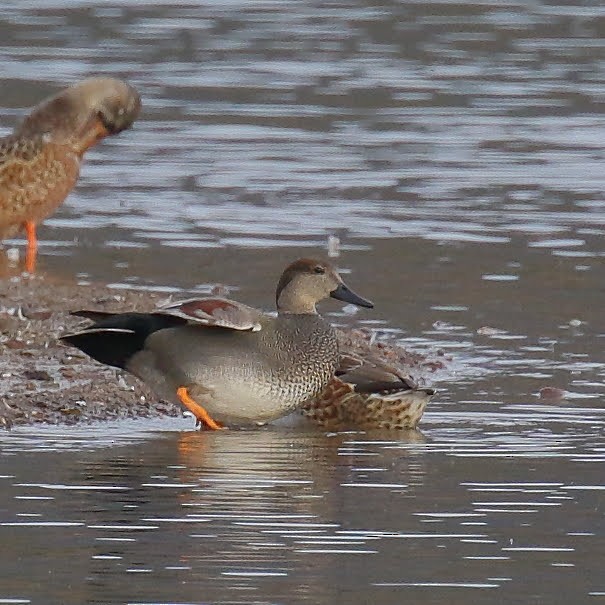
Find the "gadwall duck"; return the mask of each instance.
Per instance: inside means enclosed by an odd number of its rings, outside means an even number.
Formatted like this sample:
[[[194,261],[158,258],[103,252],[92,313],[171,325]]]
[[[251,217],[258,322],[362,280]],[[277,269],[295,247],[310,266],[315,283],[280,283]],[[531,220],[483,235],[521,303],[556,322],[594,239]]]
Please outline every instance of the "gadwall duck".
[[[121,80],[110,78],[91,78],[65,89],[36,106],[12,134],[0,139],[0,241],[25,229],[28,243],[25,268],[30,272],[34,270],[37,246],[36,225],[51,214],[64,200],[76,184],[82,159],[85,152],[106,136],[116,134],[130,127],[138,116],[141,104],[139,95],[135,89]]]
[[[165,399],[177,400],[192,412],[200,424],[216,429],[229,425],[262,424],[286,415],[298,408],[306,401],[320,394],[332,378],[339,362],[339,350],[335,330],[316,312],[316,303],[329,297],[370,309],[373,305],[350,290],[330,264],[320,260],[300,259],[288,266],[279,280],[276,291],[277,317],[270,316],[240,303],[222,298],[206,298],[184,301],[149,314],[139,313],[114,314],[83,311],[76,314],[95,320],[95,324],[80,332],[61,338],[102,363],[125,369],[141,379]]]
[[[382,359],[376,354],[367,352],[360,356],[353,353],[341,345],[341,355],[339,365],[334,376],[320,395],[306,402],[300,411],[316,425],[328,430],[364,430],[383,429],[392,430],[415,429],[419,422],[429,401],[434,394],[433,389],[419,387],[413,379]]]

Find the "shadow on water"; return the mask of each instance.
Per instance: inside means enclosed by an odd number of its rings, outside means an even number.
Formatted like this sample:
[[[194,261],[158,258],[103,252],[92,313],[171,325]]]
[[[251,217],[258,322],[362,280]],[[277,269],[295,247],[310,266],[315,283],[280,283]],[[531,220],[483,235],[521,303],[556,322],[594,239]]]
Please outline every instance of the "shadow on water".
[[[604,203],[603,142],[603,10],[587,2],[417,2],[374,4],[231,2],[169,3],[5,0],[0,7],[1,134],[9,131],[26,109],[64,84],[95,73],[124,76],[141,90],[146,109],[134,129],[95,148],[87,157],[77,189],[41,230],[41,271],[60,279],[109,282],[116,288],[158,288],[179,294],[208,292],[217,283],[249,304],[267,306],[285,259],[324,252],[328,235],[341,242],[339,263],[376,303],[374,314],[325,311],[335,323],[367,326],[416,350],[441,349],[455,359],[416,435],[329,435],[282,429],[214,435],[185,432],[189,424],[175,421],[107,424],[79,429],[21,429],[0,436],[0,602],[63,603],[390,603],[548,602],[554,605],[603,599],[603,387],[605,372],[602,323]],[[538,395],[545,385],[565,390],[563,399],[551,402]],[[15,270],[1,255],[0,272]]]

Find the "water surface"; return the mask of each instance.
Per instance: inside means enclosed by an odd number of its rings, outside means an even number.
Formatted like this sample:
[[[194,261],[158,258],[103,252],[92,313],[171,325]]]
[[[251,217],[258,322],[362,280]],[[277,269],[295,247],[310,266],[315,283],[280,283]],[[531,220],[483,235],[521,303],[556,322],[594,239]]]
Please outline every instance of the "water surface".
[[[98,73],[125,77],[141,90],[145,110],[134,128],[90,151],[77,189],[41,229],[40,271],[57,279],[108,282],[119,288],[159,288],[181,295],[209,291],[218,283],[249,304],[270,306],[276,278],[287,261],[301,255],[324,254],[329,236],[340,239],[338,262],[353,287],[376,302],[376,312],[350,312],[328,304],[324,310],[336,323],[367,326],[411,348],[453,356],[449,371],[434,377],[439,393],[413,435],[329,435],[282,429],[212,435],[191,433],[189,421],[103,425],[80,429],[21,429],[0,436],[1,602],[45,603],[347,603],[597,602],[605,597],[601,566],[603,547],[603,315],[605,188],[603,129],[605,9],[595,2],[425,2],[344,4],[337,2],[160,2],[57,0],[41,3],[5,0],[0,8],[0,133],[8,133],[26,109],[64,84]],[[538,395],[545,385],[565,390],[565,398],[549,402]]]
[[[605,592],[601,571],[603,540],[602,492],[603,414],[585,411],[577,414],[523,409],[524,420],[516,423],[514,408],[492,415],[430,413],[422,435],[325,435],[286,430],[236,431],[225,434],[192,433],[172,421],[122,424],[85,429],[20,430],[2,438],[2,465],[11,471],[2,478],[3,596],[34,603],[243,603],[364,602],[397,603],[411,598],[420,603],[507,602],[589,602]]]

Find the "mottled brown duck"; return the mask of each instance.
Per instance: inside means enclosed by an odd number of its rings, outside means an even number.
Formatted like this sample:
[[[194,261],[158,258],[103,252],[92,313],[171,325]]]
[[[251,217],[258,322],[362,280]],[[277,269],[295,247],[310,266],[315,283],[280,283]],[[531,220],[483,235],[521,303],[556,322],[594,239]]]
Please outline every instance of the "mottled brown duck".
[[[348,430],[403,430],[416,428],[427,405],[434,393],[434,389],[419,387],[413,379],[405,374],[398,368],[386,362],[376,353],[367,352],[361,356],[353,353],[341,344],[341,356],[339,365],[333,378],[320,395],[306,402],[300,411],[316,425],[324,429],[333,431]]]
[[[105,137],[116,134],[130,127],[138,116],[141,104],[139,95],[133,87],[120,80],[112,78],[90,78],[63,90],[34,107],[10,135],[0,139],[0,240],[25,230],[27,238],[26,270],[34,271],[37,248],[36,226],[59,207],[76,184],[84,153]]]

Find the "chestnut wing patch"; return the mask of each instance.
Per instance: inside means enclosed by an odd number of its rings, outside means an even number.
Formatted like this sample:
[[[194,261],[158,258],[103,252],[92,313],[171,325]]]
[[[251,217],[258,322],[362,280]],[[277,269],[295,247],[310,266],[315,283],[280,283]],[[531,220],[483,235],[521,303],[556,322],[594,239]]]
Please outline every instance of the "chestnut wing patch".
[[[221,327],[244,331],[259,331],[261,327],[260,321],[261,313],[257,310],[232,300],[221,298],[202,298],[182,301],[162,308],[162,313],[180,317],[186,319],[190,322],[208,326]]]

